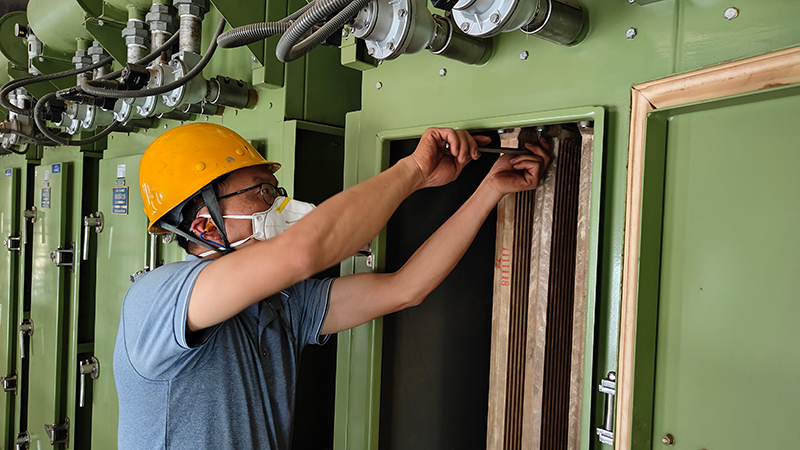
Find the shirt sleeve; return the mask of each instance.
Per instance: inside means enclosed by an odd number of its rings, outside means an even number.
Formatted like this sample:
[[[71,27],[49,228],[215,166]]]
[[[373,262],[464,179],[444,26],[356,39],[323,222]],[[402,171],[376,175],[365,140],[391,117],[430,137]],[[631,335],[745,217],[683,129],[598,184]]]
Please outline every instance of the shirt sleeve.
[[[331,288],[335,278],[325,279],[308,279],[293,286],[286,290],[283,303],[299,344],[303,346],[310,344],[323,345],[329,337],[320,335],[327,315],[330,300]]]
[[[125,298],[122,309],[121,322],[124,332],[126,352],[134,369],[143,377],[154,380],[170,379],[188,366],[196,365],[205,351],[204,343],[217,327],[205,331],[204,339],[198,345],[190,346],[186,335],[186,321],[189,301],[192,290],[199,274],[210,261],[197,259],[192,261],[180,262],[163,266],[141,277],[132,285]]]

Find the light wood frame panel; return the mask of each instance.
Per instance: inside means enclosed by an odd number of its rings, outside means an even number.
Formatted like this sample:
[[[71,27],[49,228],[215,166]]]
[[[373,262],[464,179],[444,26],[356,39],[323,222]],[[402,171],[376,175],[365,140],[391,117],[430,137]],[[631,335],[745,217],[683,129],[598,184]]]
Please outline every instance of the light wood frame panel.
[[[649,112],[657,109],[702,102],[791,84],[800,83],[800,46],[789,49],[633,86],[632,90],[628,166],[622,294],[620,316],[620,340],[617,373],[615,429],[615,450],[629,449],[631,445],[632,417],[634,391],[634,369],[639,266],[639,257],[644,151],[646,136],[645,128]]]

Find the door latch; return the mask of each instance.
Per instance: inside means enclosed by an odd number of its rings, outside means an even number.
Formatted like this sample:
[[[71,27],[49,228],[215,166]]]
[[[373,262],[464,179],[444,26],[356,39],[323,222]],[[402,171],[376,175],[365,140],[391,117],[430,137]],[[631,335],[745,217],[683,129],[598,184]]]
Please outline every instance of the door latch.
[[[24,319],[19,327],[20,339],[19,346],[20,344],[20,358],[26,358],[25,345],[25,334],[30,338],[32,336],[34,329],[34,325],[32,319]]]
[[[51,261],[58,267],[66,267],[74,272],[75,268],[74,247],[74,243],[70,248],[64,248],[58,247],[55,251],[51,252],[50,257]]]
[[[600,392],[605,394],[605,409],[603,426],[596,429],[596,432],[601,443],[609,445],[613,445],[614,433],[615,393],[616,377],[613,371],[608,373],[607,377],[602,379],[598,388]]]
[[[95,357],[92,357],[79,363],[80,390],[79,399],[79,407],[84,407],[85,389],[85,376],[89,375],[93,381],[99,377],[99,361]]]
[[[45,424],[44,427],[47,435],[50,440],[51,445],[65,444],[65,448],[68,448],[69,440],[69,418],[66,418],[64,424]]]
[[[30,448],[30,434],[26,431],[21,433],[18,433],[17,437],[15,441],[16,446],[16,450],[26,450]]]
[[[37,210],[35,206],[33,206],[28,210],[23,211],[23,219],[24,217],[22,233],[23,237],[23,244],[28,244],[28,220],[32,225],[36,221],[37,215]]]
[[[21,237],[16,237],[8,236],[3,242],[8,251],[15,251],[19,252],[21,249]]]
[[[4,392],[9,392],[16,393],[17,389],[17,377],[16,372],[14,373],[0,378],[0,385],[1,383],[3,388]]]
[[[89,247],[89,237],[90,229],[94,227],[94,231],[98,234],[103,231],[104,223],[104,217],[102,212],[99,211],[88,216],[84,217],[83,253],[83,257],[82,258],[84,261],[88,259]]]

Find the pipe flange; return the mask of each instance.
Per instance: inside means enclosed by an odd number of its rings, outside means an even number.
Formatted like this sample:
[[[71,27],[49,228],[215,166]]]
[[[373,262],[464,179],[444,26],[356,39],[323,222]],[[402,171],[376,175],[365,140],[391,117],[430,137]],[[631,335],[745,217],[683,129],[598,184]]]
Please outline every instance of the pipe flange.
[[[378,60],[393,59],[405,53],[415,53],[427,47],[433,37],[435,24],[426,7],[427,3],[425,0],[378,0],[376,22],[373,31],[364,37],[369,54]]]
[[[135,102],[137,113],[143,117],[150,117],[170,110],[171,108],[165,106],[161,100],[163,96],[161,95],[152,95]],[[156,88],[165,85],[165,71],[163,65],[157,65],[149,69],[151,76],[148,84],[146,87],[147,89]]]
[[[378,15],[378,1],[374,0],[367,4],[364,8],[362,8],[353,20],[351,27],[354,36],[362,39],[372,33],[375,28],[377,21],[376,19]]]
[[[412,23],[411,19],[414,6],[410,0],[378,0],[377,13],[375,23],[372,28],[372,32],[364,37],[369,55],[379,60],[394,59],[404,53]]]
[[[452,11],[452,17],[457,26],[466,34],[477,37],[491,37],[502,32],[513,31],[529,23],[536,14],[539,8],[540,1],[508,0],[460,0],[454,7]]]
[[[81,126],[83,130],[90,131],[97,129],[98,126],[108,125],[115,121],[114,113],[93,105],[87,105],[87,109],[85,117],[81,122]]]

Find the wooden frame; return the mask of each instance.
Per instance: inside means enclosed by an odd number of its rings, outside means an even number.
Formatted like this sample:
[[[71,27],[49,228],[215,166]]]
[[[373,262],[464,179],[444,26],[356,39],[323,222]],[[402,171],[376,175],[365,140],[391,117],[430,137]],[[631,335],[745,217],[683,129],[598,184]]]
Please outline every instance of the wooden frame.
[[[792,84],[800,83],[800,46],[785,50],[641,84],[632,87],[631,120],[629,144],[622,293],[620,317],[620,341],[617,372],[615,431],[615,450],[629,449],[631,445],[634,367],[639,269],[644,152],[646,136],[645,128],[649,113],[657,109],[690,104]]]

